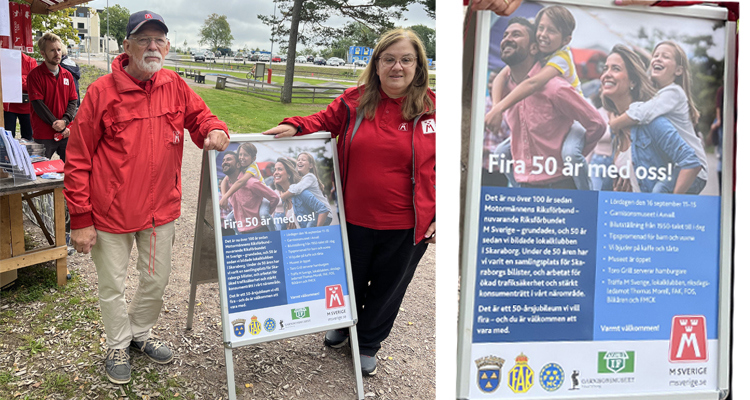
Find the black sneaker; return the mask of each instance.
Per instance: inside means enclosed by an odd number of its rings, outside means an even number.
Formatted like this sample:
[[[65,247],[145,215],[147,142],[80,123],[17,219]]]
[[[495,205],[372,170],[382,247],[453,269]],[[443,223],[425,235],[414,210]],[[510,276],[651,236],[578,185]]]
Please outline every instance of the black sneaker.
[[[361,371],[364,376],[372,376],[376,375],[377,369],[377,361],[376,357],[360,354]]]
[[[153,338],[149,338],[145,341],[140,342],[138,341],[132,340],[130,344],[130,348],[143,352],[146,356],[154,362],[160,364],[166,364],[171,362],[173,358],[173,352],[165,345],[161,342]]]
[[[349,339],[348,330],[336,330],[331,330],[327,331],[324,340],[324,344],[332,348],[340,348],[344,346],[348,343]]]
[[[105,363],[105,371],[108,378],[113,384],[126,384],[130,382],[131,378],[130,356],[129,355],[128,349],[109,349],[106,354]]]

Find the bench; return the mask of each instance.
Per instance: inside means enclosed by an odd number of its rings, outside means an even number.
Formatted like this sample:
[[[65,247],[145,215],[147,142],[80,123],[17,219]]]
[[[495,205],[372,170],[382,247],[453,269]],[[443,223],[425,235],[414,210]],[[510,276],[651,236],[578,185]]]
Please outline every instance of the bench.
[[[175,71],[178,75],[183,76],[184,76],[184,71],[182,71],[181,72],[180,67],[175,67]]]
[[[205,75],[201,75],[200,71],[196,71],[196,73],[194,77],[196,83],[205,83]]]

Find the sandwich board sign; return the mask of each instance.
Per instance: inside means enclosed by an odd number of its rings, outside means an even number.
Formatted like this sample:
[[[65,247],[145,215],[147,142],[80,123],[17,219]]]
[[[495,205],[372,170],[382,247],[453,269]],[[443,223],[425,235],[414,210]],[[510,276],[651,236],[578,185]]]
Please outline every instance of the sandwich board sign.
[[[204,152],[196,228],[188,322],[191,328],[196,284],[219,281],[223,336],[230,400],[235,398],[232,350],[243,346],[335,329],[349,328],[353,354],[359,354],[356,327],[357,316],[349,260],[344,208],[325,194],[341,192],[336,149],[329,133],[318,133],[299,137],[280,139],[257,134],[234,134],[227,149],[221,152],[215,150]],[[359,400],[364,396],[359,356],[353,357]]]
[[[727,21],[727,9],[713,7],[617,8],[598,2],[526,2],[508,19],[485,11],[477,14],[470,149],[463,241],[457,391],[458,399],[520,398],[525,399],[724,399],[729,391],[729,361],[733,156],[736,22]],[[576,27],[561,56],[577,74],[577,83],[553,77],[543,88],[506,107],[497,124],[493,118],[498,104],[526,79],[547,66],[537,64],[537,51],[553,52],[548,34],[539,31],[566,19],[576,20]],[[707,131],[716,112],[716,94],[723,85],[723,143],[715,149],[704,144],[695,131],[688,105],[702,104],[711,117],[697,125]],[[689,39],[702,33],[715,39],[703,47]],[[624,113],[632,120],[609,131],[609,127]],[[717,174],[717,152],[721,152],[724,175]],[[579,149],[565,154],[569,138]],[[574,138],[574,120],[585,132]],[[686,133],[679,131],[682,117],[687,123]],[[680,57],[689,59],[678,68],[674,65]],[[575,152],[589,160],[576,163]],[[707,50],[714,59],[698,56]]]

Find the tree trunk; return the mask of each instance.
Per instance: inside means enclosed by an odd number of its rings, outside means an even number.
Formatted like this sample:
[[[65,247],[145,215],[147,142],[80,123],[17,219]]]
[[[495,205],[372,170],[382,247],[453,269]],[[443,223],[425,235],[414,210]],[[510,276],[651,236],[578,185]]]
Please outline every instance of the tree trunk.
[[[294,79],[294,70],[296,54],[296,49],[298,30],[298,26],[300,21],[300,17],[302,4],[302,0],[294,0],[291,23],[286,68],[284,81],[284,85],[282,89],[281,98],[281,103],[291,103],[292,97],[292,87]]]

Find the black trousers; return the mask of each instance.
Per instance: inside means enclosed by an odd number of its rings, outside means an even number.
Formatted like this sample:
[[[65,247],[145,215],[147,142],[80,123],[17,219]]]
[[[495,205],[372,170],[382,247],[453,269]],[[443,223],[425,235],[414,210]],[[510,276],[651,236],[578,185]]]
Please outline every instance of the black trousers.
[[[423,240],[413,245],[414,229],[396,230],[375,230],[347,223],[348,238],[354,287],[358,316],[357,331],[359,340],[360,354],[374,356],[381,347],[381,342],[388,337],[394,323],[407,288],[413,277],[419,262],[429,245]]]
[[[35,139],[36,142],[44,145],[45,149],[45,157],[50,159],[56,151],[62,161],[65,162],[66,146],[67,148],[68,138],[65,138],[59,141],[55,141],[54,139]]]
[[[4,111],[5,129],[11,132],[15,135],[16,123],[16,118],[19,121],[21,130],[21,137],[28,140],[33,140],[33,133],[31,125],[30,114],[12,113],[14,112]]]

